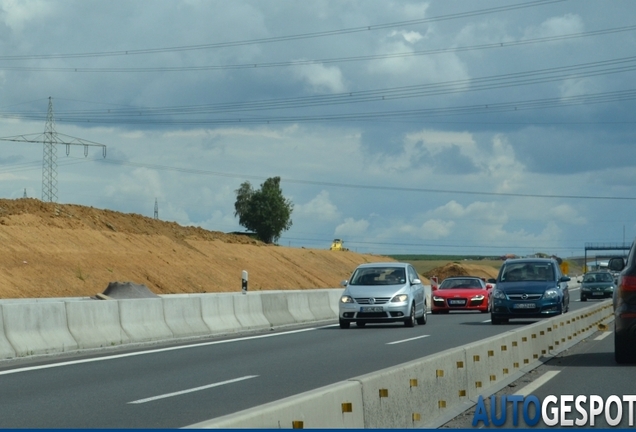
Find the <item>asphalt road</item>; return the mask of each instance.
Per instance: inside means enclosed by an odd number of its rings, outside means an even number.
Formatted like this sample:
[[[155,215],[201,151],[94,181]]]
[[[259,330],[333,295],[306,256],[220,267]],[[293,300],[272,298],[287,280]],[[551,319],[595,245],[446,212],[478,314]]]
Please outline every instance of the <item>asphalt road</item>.
[[[137,347],[126,347],[105,351],[13,361],[0,363],[0,428],[178,428],[255,406],[416,359],[450,348],[459,346],[519,327],[535,321],[512,321],[507,325],[492,326],[488,314],[472,313],[452,313],[448,315],[429,315],[428,325],[407,328],[400,324],[377,325],[341,330],[336,324],[320,327],[296,327],[229,338],[213,338],[179,343]],[[571,311],[589,304],[576,301],[579,292],[572,291]]]

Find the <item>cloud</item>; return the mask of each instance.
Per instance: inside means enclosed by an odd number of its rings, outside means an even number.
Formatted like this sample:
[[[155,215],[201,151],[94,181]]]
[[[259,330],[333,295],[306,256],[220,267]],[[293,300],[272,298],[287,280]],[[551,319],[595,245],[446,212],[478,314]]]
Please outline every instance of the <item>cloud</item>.
[[[329,192],[323,190],[311,200],[304,204],[294,204],[293,216],[301,217],[318,221],[333,221],[340,218],[340,213],[335,205],[329,200]]]
[[[343,74],[337,66],[327,66],[320,64],[312,64],[310,65],[299,66],[294,69],[294,74],[296,78],[306,83],[310,86],[312,91],[319,93],[338,93],[346,91],[346,86],[344,82]]]
[[[343,223],[337,226],[335,230],[335,235],[340,237],[355,236],[360,236],[364,234],[367,230],[371,224],[366,220],[355,220],[352,218],[346,218]]]

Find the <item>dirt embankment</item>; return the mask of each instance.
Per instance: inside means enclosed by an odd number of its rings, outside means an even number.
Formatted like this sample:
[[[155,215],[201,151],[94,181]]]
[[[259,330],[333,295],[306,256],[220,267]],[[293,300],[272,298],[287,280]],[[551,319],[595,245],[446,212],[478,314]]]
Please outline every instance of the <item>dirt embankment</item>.
[[[245,236],[205,230],[197,227],[185,227],[135,214],[128,214],[82,206],[49,203],[27,198],[15,200],[0,200],[0,298],[76,297],[91,296],[104,291],[111,281],[128,281],[145,285],[157,294],[163,294],[241,291],[241,271],[248,270],[250,290],[327,288],[339,287],[340,281],[349,277],[352,270],[360,263],[390,260],[386,257],[346,252],[312,249],[299,249],[268,245]]]
[[[440,283],[445,279],[449,277],[462,276],[471,276],[485,278],[485,279],[496,278],[498,273],[497,269],[487,266],[482,266],[475,264],[461,264],[453,262],[431,270],[423,275],[429,278],[436,276]]]
[[[388,257],[328,250],[331,239],[325,239],[325,249],[290,248],[265,244],[249,237],[205,230],[198,227],[184,227],[172,222],[166,222],[135,214],[128,214],[82,206],[46,203],[36,199],[26,199],[0,200],[0,298],[85,297],[104,292],[110,282],[130,282],[145,285],[156,294],[219,292],[241,292],[241,272],[247,269],[249,276],[249,290],[335,288],[340,286],[340,281],[348,278],[357,265],[366,262],[391,261]],[[464,265],[469,275],[482,276],[484,269],[479,266]],[[442,280],[446,271],[433,272]]]

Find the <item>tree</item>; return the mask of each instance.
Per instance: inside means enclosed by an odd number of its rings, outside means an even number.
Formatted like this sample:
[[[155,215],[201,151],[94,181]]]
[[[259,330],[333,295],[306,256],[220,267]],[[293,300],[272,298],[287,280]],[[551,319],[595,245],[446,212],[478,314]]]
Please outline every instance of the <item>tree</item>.
[[[241,184],[240,188],[235,191],[237,196],[234,215],[239,217],[239,224],[251,231],[255,232],[258,238],[265,243],[272,243],[278,240],[282,232],[289,229],[292,225],[291,214],[293,210],[293,203],[284,197],[280,188],[280,177],[273,177],[267,179],[258,190],[254,190],[248,181]]]

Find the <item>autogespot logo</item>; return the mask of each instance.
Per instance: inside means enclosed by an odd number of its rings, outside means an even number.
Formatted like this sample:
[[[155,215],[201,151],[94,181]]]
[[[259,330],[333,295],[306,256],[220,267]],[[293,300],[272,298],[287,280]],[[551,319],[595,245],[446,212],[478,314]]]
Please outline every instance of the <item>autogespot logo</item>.
[[[487,409],[484,397],[479,396],[472,423],[472,427],[506,426],[510,424],[507,417],[510,409],[512,417],[512,426],[519,426],[521,420],[525,426],[536,426],[541,420],[547,426],[565,427],[570,426],[594,426],[597,417],[604,416],[605,420],[610,427],[620,425],[625,415],[630,427],[634,425],[634,404],[636,400],[636,395],[610,396],[606,399],[597,395],[584,396],[564,395],[557,396],[549,395],[542,402],[537,396],[505,395],[497,397],[493,395],[489,400],[491,408]]]

